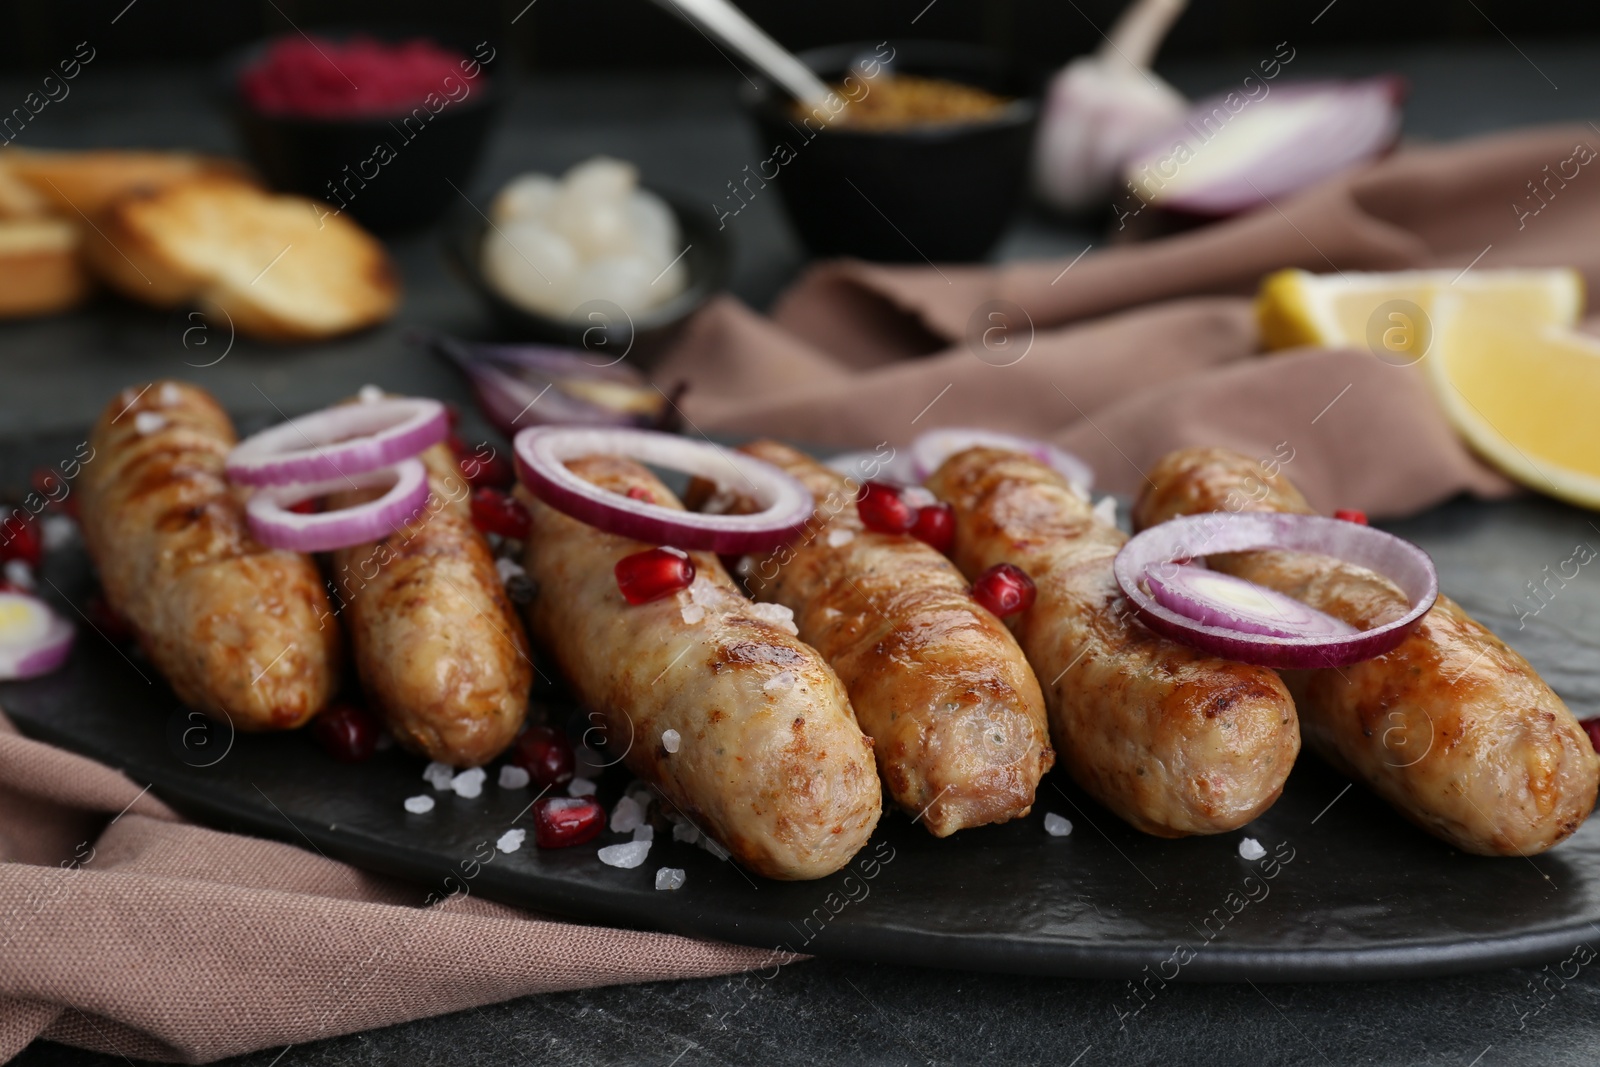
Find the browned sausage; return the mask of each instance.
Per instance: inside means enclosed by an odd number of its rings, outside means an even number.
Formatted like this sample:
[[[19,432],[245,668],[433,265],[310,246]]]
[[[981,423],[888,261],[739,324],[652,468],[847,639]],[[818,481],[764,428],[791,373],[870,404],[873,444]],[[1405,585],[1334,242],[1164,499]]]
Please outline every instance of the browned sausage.
[[[1592,810],[1600,782],[1600,763],[1582,726],[1527,662],[1443,594],[1413,632],[1389,654],[1340,669],[1284,672],[1297,701],[1309,745],[1332,765],[1369,786],[1410,820],[1463,851],[1488,855],[1529,855],[1541,852],[1574,832]],[[1221,449],[1186,449],[1168,455],[1148,474],[1151,484],[1136,507],[1135,520],[1145,527],[1184,513],[1251,510],[1310,513],[1310,506],[1286,478],[1242,455]],[[1283,551],[1211,556],[1209,565],[1284,593],[1362,629],[1381,624],[1405,612],[1408,601],[1391,583],[1367,569],[1325,557]]]
[[[801,638],[821,653],[843,680],[860,726],[873,740],[879,771],[894,801],[940,838],[967,827],[1008,821],[1029,813],[1038,782],[1054,763],[1042,693],[1011,632],[970,597],[967,581],[943,554],[910,536],[875,533],[864,528],[853,501],[859,485],[794,449],[773,441],[756,441],[740,449],[796,476],[820,503],[800,540],[766,557],[751,557],[745,587],[759,600],[785,605],[793,611]]]
[[[1153,634],[1133,617],[1112,575],[1112,561],[1126,537],[1101,520],[1057,473],[1034,459],[1015,453],[980,447],[951,456],[929,480],[929,489],[954,507],[957,517],[955,561],[970,578],[1003,561],[1020,566],[1037,583],[1037,601],[1013,623],[1016,636],[1043,686],[1057,753],[1076,781],[1093,796],[1138,829],[1161,836],[1224,832],[1251,821],[1277,799],[1298,752],[1299,738],[1293,703],[1281,680],[1270,670],[1222,660]]]
[[[509,601],[487,541],[471,521],[468,486],[446,444],[428,448],[420,457],[429,470],[430,498],[417,518],[383,540],[338,550],[332,558],[333,581],[364,691],[402,746],[456,767],[479,766],[493,759],[512,742],[525,717],[533,669],[522,623]],[[378,494],[374,492],[334,495],[330,506],[343,507]]]
[[[307,555],[263,548],[248,533],[242,497],[226,480],[223,462],[237,440],[229,417],[205,391],[191,385],[168,381],[121,392],[106,408],[91,433],[92,459],[83,467],[81,513],[85,540],[111,605],[128,618],[143,649],[185,703],[248,731],[292,728],[303,724],[326,705],[337,687],[340,657],[339,628],[324,623],[331,613],[321,579]]]
[[[625,557],[654,547],[592,528],[522,494],[534,515],[525,566],[539,589],[527,612],[533,636],[556,662],[586,706],[604,715],[608,744],[626,752],[625,765],[656,788],[699,829],[712,835],[749,869],[776,879],[820,878],[841,868],[868,839],[881,813],[881,793],[868,740],[855,723],[844,688],[825,660],[783,625],[782,609],[746,600],[712,553],[692,553],[698,575],[690,589],[645,604],[629,605],[618,590],[613,567]],[[576,474],[619,495],[632,488],[650,492],[659,504],[678,505],[667,488],[632,460],[590,456],[567,464]]]

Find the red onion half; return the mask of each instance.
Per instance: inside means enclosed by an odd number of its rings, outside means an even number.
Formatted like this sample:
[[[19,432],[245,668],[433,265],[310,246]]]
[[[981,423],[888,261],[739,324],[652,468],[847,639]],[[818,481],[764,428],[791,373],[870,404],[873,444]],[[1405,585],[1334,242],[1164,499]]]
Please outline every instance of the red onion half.
[[[1235,92],[1198,102],[1181,122],[1149,141],[1126,161],[1123,174],[1135,196],[1150,205],[1187,214],[1212,217],[1233,214],[1275,201],[1352,166],[1378,157],[1394,144],[1399,135],[1404,81],[1392,76],[1349,82],[1312,82],[1279,86],[1257,100]]]
[[[40,599],[22,594],[0,592],[0,680],[15,680],[37,677],[55,670],[65,662],[75,639],[75,629]]]
[[[768,551],[801,531],[815,508],[814,497],[796,478],[756,458],[706,442],[642,429],[563,427],[537,427],[521,430],[513,440],[520,477],[531,493],[563,513],[604,531],[652,544],[731,555]],[[697,476],[750,493],[762,511],[745,515],[721,515],[683,511],[612,493],[577,476],[566,467],[565,462],[589,455],[614,455]]]
[[[426,469],[420,460],[412,458],[381,470],[323,481],[263,488],[254,493],[246,506],[247,522],[254,537],[264,546],[302,552],[326,551],[376,540],[395,532],[418,513],[426,503],[430,492]],[[374,500],[344,509],[307,514],[286,510],[296,504],[337,492],[376,488],[389,485],[388,492]]]
[[[448,416],[443,405],[432,399],[388,397],[354,404],[340,405],[289,420],[254,435],[234,448],[226,460],[226,474],[236,485],[277,486],[338,479],[384,468],[415,455],[449,436]]]
[[[1247,513],[1213,513],[1176,518],[1139,533],[1125,544],[1113,562],[1116,581],[1143,621],[1154,632],[1221,657],[1282,670],[1345,666],[1384,654],[1398,645],[1434,604],[1438,594],[1437,575],[1429,555],[1413,544],[1371,527],[1316,515]],[[1185,606],[1168,592],[1166,603],[1144,587],[1148,574],[1158,582],[1172,582],[1185,567],[1177,562],[1211,554],[1276,549],[1318,554],[1363,566],[1395,582],[1412,607],[1398,619],[1368,630],[1328,633],[1302,632],[1292,636],[1261,632],[1260,619],[1226,618],[1225,611],[1205,622],[1169,605]]]

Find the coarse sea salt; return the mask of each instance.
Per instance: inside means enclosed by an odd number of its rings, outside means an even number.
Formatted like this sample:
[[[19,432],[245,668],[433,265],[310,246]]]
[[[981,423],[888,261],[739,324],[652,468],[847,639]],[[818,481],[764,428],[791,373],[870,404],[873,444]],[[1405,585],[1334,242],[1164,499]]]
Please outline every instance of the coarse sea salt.
[[[673,825],[672,836],[674,841],[683,842],[693,844],[697,842],[700,836],[698,829],[686,822],[678,822]]]
[[[385,394],[382,388],[374,384],[366,384],[361,387],[358,392],[358,398],[363,403],[373,403],[383,399]]]
[[[177,404],[182,396],[178,387],[173,382],[165,382],[158,391],[158,400],[164,406],[169,406]]]
[[[796,682],[796,677],[792,672],[785,670],[772,677],[763,685],[763,689],[769,691],[781,691],[793,688]]]
[[[484,783],[487,777],[486,772],[481,768],[471,768],[454,776],[450,784],[452,789],[458,796],[469,799],[475,798],[481,795]]]
[[[680,612],[683,622],[689,625],[696,625],[705,619],[705,608],[696,603],[691,602],[680,606]]]
[[[618,868],[631,869],[642,865],[648,855],[651,845],[650,841],[631,841],[624,843],[606,846],[599,849],[597,854],[602,863]]]
[[[574,777],[568,784],[567,792],[570,797],[585,797],[595,795],[597,788],[596,783],[589,779],[582,777]]]
[[[720,860],[727,861],[730,856],[730,852],[720,844],[708,836],[701,835],[697,843],[699,847],[710,853]]]
[[[55,551],[77,540],[79,531],[77,523],[69,516],[56,514],[45,516],[41,521],[41,538],[44,549],[48,552]]]
[[[655,881],[655,889],[665,891],[680,889],[686,882],[686,872],[682,869],[662,867],[656,872]]]
[[[497,782],[500,789],[518,789],[525,788],[529,783],[531,775],[523,768],[513,764],[504,764],[499,770]]]
[[[1265,848],[1254,838],[1245,837],[1240,843],[1238,849],[1239,854],[1244,860],[1254,861],[1262,858],[1266,853]]]
[[[456,772],[453,768],[446,764],[434,760],[428,764],[421,776],[436,790],[443,791],[451,789]]]
[[[1071,821],[1053,811],[1045,814],[1043,823],[1045,831],[1051,836],[1062,837],[1069,836],[1073,828]]]
[[[513,559],[501,557],[494,562],[502,584],[509,583],[513,578],[526,576],[526,570]]]
[[[433,810],[436,801],[430,796],[424,794],[404,799],[404,807],[407,812],[414,814],[425,814]]]
[[[1109,495],[1104,497],[1093,506],[1093,514],[1098,521],[1113,527],[1117,525],[1117,503],[1115,498]]]
[[[615,832],[629,832],[644,824],[645,811],[643,807],[632,796],[624,796],[616,805],[611,814],[609,824],[610,829]]]
[[[654,837],[654,828],[648,824],[644,824],[634,829],[633,834],[633,840],[636,842],[646,842],[653,841]]]
[[[160,430],[167,425],[167,419],[160,414],[152,411],[141,411],[135,416],[134,423],[136,431],[142,435],[152,434]]]
[[[757,602],[747,605],[744,610],[750,616],[765,622],[792,635],[797,635],[798,631],[793,619],[794,615],[791,609],[783,605]]]
[[[830,528],[826,538],[827,546],[836,548],[841,547],[853,541],[855,537],[855,531],[842,527]]]
[[[37,584],[31,567],[26,561],[19,559],[13,559],[5,562],[4,566],[0,569],[3,573],[5,581],[18,588],[25,590],[33,590]]]
[[[663,732],[661,739],[662,747],[669,753],[675,753],[679,750],[681,742],[681,736],[677,730],[669,729]]]
[[[526,838],[526,829],[512,829],[507,831],[497,839],[496,847],[500,852],[511,853],[518,851],[522,846]]]

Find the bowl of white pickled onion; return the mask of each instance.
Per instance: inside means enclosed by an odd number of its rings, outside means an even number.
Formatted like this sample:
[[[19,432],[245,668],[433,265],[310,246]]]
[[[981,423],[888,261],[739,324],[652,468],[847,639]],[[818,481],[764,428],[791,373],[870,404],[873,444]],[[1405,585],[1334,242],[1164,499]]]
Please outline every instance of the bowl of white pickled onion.
[[[728,244],[713,215],[678,197],[642,185],[637,168],[624,161],[598,155],[573,166],[562,175],[524,172],[502,186],[484,212],[462,206],[447,230],[447,252],[458,272],[480,295],[507,337],[583,348],[609,360],[625,357],[646,363],[696,310],[725,285],[730,259]]]

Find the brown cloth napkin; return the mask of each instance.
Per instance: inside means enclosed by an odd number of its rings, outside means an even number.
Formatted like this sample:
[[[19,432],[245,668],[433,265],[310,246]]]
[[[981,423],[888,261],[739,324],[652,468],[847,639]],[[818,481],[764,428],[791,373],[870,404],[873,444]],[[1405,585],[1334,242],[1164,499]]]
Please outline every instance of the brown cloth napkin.
[[[1262,360],[1248,298],[1265,274],[1285,266],[1320,271],[1576,266],[1593,287],[1600,277],[1600,162],[1576,163],[1600,145],[1594,129],[1575,125],[1515,132],[1439,147],[1415,147],[1235,220],[1144,244],[1091,251],[1079,261],[1026,262],[997,267],[887,267],[848,262],[817,266],[781,299],[770,321],[725,298],[702,314],[659,364],[657,381],[691,384],[683,409],[692,426],[707,432],[771,435],[835,446],[903,445],[924,430],[943,425],[982,426],[1053,440],[1090,461],[1103,491],[1135,492],[1145,470],[1170,449],[1191,444],[1220,444],[1264,457],[1294,455],[1287,470],[1315,506],[1361,508],[1378,517],[1413,513],[1463,491],[1491,497],[1513,492],[1511,484],[1477,460],[1449,429],[1418,368],[1393,367],[1368,353],[1303,350]],[[991,301],[1006,301],[1024,310],[994,349],[968,340],[975,313],[982,331]]]
[[[797,957],[674,936],[542,920],[465,893],[423,908],[426,890],[366,874],[296,847],[192,826],[122,774],[90,760],[25,738],[0,714],[0,1062],[8,1060],[38,1036],[129,1058],[196,1063],[475,1007],[527,994],[630,982],[718,975],[774,965]]]

